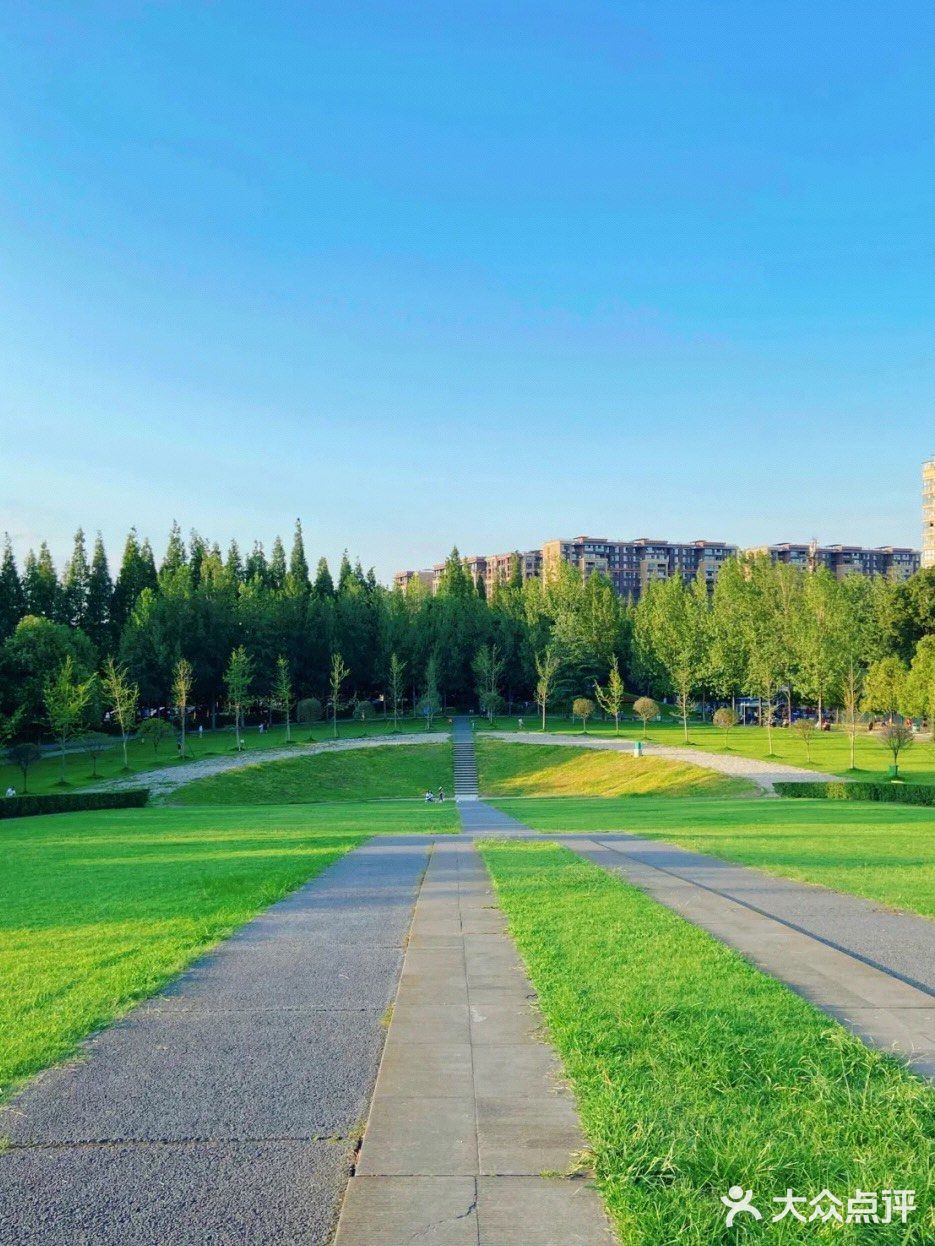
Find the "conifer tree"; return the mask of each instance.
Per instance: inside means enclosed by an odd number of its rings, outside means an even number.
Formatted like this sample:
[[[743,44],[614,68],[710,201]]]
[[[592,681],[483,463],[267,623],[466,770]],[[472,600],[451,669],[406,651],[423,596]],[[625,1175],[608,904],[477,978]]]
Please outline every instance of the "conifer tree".
[[[0,556],[0,641],[11,635],[19,621],[26,612],[25,594],[19,576],[9,534],[5,534],[2,558]]]
[[[323,599],[333,598],[335,594],[335,589],[329,566],[326,557],[321,557],[318,562],[314,584],[314,589],[317,596]]]
[[[72,555],[66,564],[63,572],[60,601],[61,621],[73,626],[85,629],[89,590],[90,572],[83,529],[79,527],[75,535]]]
[[[266,588],[269,584],[269,569],[265,554],[264,548],[261,542],[255,541],[251,552],[247,558],[244,570],[244,576],[247,583]]]
[[[269,566],[269,575],[271,588],[279,593],[284,587],[287,573],[285,551],[281,538],[277,535],[273,543]]]
[[[113,594],[113,587],[102,537],[99,531],[96,537],[90,567],[84,629],[100,653],[106,651],[111,641],[111,602]]]
[[[26,613],[57,620],[59,612],[58,608],[60,591],[53,561],[47,544],[44,540],[41,544],[38,559],[30,549],[26,561],[23,582],[25,597]]]
[[[166,551],[159,569],[160,577],[171,575],[178,571],[187,561],[186,552],[180,528],[177,522],[173,521],[171,528]]]
[[[296,596],[305,595],[309,590],[309,570],[305,552],[301,521],[297,517],[292,547],[290,555],[287,583],[286,587],[290,593]]]

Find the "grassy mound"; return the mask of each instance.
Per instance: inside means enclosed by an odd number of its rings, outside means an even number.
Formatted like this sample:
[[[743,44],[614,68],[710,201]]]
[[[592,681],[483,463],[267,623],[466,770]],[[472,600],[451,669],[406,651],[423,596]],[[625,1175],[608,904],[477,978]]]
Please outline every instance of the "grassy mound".
[[[649,757],[636,758],[626,753],[548,744],[523,744],[480,738],[477,743],[479,787],[482,794],[496,797],[515,796],[696,796],[701,795],[722,796],[752,794],[758,791],[753,784],[690,764]]]
[[[451,743],[444,742],[439,744],[374,746],[340,752],[321,753],[273,762],[257,763],[196,780],[177,789],[171,797],[171,803],[189,805],[280,805],[325,801],[354,801],[388,799],[420,799],[428,788],[436,793],[441,786],[450,797],[453,789],[453,764]]]

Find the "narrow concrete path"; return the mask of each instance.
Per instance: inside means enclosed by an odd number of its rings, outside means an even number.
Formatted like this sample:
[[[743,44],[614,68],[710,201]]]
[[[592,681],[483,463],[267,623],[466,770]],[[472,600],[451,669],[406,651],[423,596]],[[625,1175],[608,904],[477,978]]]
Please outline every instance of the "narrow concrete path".
[[[805,769],[768,759],[755,759],[736,754],[714,753],[694,748],[661,745],[648,741],[642,744],[646,755],[695,765],[733,777],[745,779],[754,784],[768,795],[775,795],[774,782],[838,781],[841,776]],[[531,732],[495,732],[486,737],[508,743],[572,746],[591,749],[632,753],[635,739],[622,739],[571,734]]]
[[[869,1045],[902,1057],[919,1075],[935,1079],[935,924],[924,918],[891,912],[862,898],[799,884],[663,843],[625,836],[568,837],[561,840],[576,853],[623,877],[688,920],[705,929],[834,1018]]]
[[[323,1246],[331,1237],[362,1124],[366,1116],[385,1036],[385,1014],[395,992],[412,911],[432,844],[425,836],[376,838],[345,856],[312,882],[267,910],[157,996],[87,1043],[79,1060],[39,1075],[0,1115],[0,1134],[12,1144],[0,1157],[0,1240],[23,1246],[223,1246]]]
[[[583,1176],[570,1176],[585,1146],[572,1097],[559,1080],[560,1066],[550,1046],[538,1035],[541,1017],[482,862],[469,840],[437,841],[419,897],[376,1090],[355,1174],[348,1186],[335,1246],[400,1246],[404,1243],[430,1242],[439,1246],[611,1246],[614,1241],[598,1194]]]

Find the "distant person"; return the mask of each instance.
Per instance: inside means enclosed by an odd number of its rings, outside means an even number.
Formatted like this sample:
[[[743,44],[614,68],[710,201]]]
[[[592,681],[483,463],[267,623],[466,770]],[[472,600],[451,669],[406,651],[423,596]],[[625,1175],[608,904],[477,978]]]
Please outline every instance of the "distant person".
[[[7,798],[11,798],[16,797],[17,793],[15,787],[9,786],[6,790],[5,794]]]
[[[438,792],[438,798],[439,802],[444,802],[445,796],[444,789],[441,787],[439,787]]]
[[[199,724],[198,729],[198,733],[199,737],[203,737],[204,728],[203,724]]]
[[[524,727],[524,719],[520,716],[517,721],[517,730],[522,731]]]
[[[430,790],[426,790],[424,798],[425,803],[434,803],[434,798],[433,794]]]

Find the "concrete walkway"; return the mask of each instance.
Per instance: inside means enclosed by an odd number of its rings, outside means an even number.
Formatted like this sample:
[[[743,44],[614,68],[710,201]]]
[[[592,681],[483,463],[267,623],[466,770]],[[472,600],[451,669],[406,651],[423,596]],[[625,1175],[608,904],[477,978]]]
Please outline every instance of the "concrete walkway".
[[[375,839],[344,857],[306,886],[266,911],[156,997],[87,1043],[79,1060],[40,1075],[0,1114],[0,1132],[12,1145],[0,1155],[0,1240],[22,1246],[321,1246],[330,1240],[362,1122],[366,1117],[385,1034],[384,1015],[396,989],[406,935],[432,842],[420,836]]]
[[[308,757],[324,753],[338,752],[383,746],[406,745],[435,745],[447,743],[450,738],[449,732],[438,732],[430,736],[425,733],[367,737],[356,739],[331,741],[265,750],[256,750],[230,755],[204,757],[181,763],[172,762],[163,767],[135,773],[124,778],[100,783],[83,790],[94,791],[108,791],[126,788],[148,787],[155,798],[164,797],[179,787],[196,780],[225,772],[273,762]]]
[[[768,795],[775,795],[774,782],[838,781],[840,776],[801,768],[767,759],[754,759],[737,754],[715,753],[693,748],[661,745],[646,741],[643,745],[645,755],[694,765],[753,783]],[[508,743],[533,744],[549,744],[632,753],[635,740],[570,734],[531,732],[494,732],[484,737]]]
[[[550,1047],[537,1034],[540,1023],[532,987],[525,976],[485,870],[472,844],[463,840],[438,841],[419,898],[377,1086],[355,1174],[349,1183],[335,1246],[400,1246],[404,1243],[430,1242],[439,1246],[611,1246],[614,1241],[598,1195],[584,1176],[569,1176],[585,1146],[573,1099],[559,1080],[560,1066]]]

